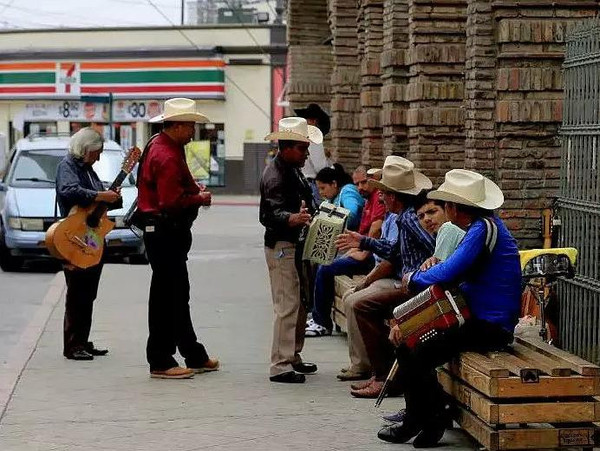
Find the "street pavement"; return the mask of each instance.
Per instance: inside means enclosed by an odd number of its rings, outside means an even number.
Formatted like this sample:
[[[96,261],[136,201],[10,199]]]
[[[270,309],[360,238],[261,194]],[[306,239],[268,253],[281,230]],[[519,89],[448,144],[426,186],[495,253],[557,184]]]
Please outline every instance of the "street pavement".
[[[413,449],[411,445],[390,445],[377,440],[376,433],[382,424],[380,414],[403,407],[402,397],[385,400],[381,409],[374,409],[372,400],[353,399],[349,394],[349,384],[337,381],[335,376],[348,359],[345,337],[340,335],[307,339],[303,357],[319,364],[319,371],[302,385],[275,384],[267,381],[272,324],[272,308],[262,242],[262,228],[258,225],[256,199],[234,199],[203,211],[194,228],[194,245],[190,254],[189,269],[192,291],[191,309],[197,333],[211,355],[221,359],[222,369],[218,372],[200,375],[190,380],[150,380],[145,355],[147,300],[150,272],[149,266],[107,265],[104,269],[94,316],[92,335],[97,347],[110,347],[110,354],[90,362],[73,362],[61,356],[64,294],[60,273],[55,279],[31,330],[42,332],[40,337],[31,335],[20,359],[23,365],[13,376],[17,382],[13,392],[6,379],[0,379],[0,392],[8,393],[8,402],[0,420],[0,451],[66,450],[168,450],[187,451],[209,449],[238,450],[315,450],[370,450]],[[459,430],[446,432],[443,442],[453,449],[476,449],[475,445]]]

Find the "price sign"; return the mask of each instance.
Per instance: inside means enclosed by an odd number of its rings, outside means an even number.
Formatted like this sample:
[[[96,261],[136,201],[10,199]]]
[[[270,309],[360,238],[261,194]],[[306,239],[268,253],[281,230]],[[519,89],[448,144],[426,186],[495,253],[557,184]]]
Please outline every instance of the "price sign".
[[[161,102],[154,100],[118,100],[113,103],[113,120],[117,122],[137,122],[135,121],[146,122],[151,118],[162,113],[162,107]]]

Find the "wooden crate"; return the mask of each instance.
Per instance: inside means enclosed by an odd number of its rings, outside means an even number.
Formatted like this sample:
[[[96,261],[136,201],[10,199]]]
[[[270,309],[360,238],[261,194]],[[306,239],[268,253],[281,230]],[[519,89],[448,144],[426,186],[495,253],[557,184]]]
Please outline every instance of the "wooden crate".
[[[483,355],[469,352],[461,354],[460,358],[438,370],[438,378],[444,390],[456,400],[458,405],[456,422],[488,450],[537,449],[580,447],[592,449],[597,443],[600,419],[600,367],[535,339],[517,338],[509,352],[494,352]]]
[[[332,319],[338,331],[347,332],[346,320],[346,316],[343,302],[342,300],[344,295],[347,291],[355,286],[364,279],[365,275],[360,275],[351,277],[343,275],[339,276],[336,276],[334,280],[335,293],[334,302],[332,310]]]

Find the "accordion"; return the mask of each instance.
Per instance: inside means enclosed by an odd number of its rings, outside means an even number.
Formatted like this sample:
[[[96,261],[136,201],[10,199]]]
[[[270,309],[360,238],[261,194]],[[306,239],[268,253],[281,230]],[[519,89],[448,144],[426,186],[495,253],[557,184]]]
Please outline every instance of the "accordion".
[[[320,265],[328,265],[332,263],[337,253],[337,249],[335,245],[335,241],[338,235],[344,231],[350,211],[327,202],[322,202],[317,213],[312,220],[305,240],[303,254],[303,260],[309,260]]]
[[[393,314],[404,339],[404,343],[410,348],[414,348],[418,344],[435,337],[439,334],[448,329],[462,326],[470,316],[470,312],[464,298],[460,295],[454,295],[438,285],[433,285],[394,309]]]

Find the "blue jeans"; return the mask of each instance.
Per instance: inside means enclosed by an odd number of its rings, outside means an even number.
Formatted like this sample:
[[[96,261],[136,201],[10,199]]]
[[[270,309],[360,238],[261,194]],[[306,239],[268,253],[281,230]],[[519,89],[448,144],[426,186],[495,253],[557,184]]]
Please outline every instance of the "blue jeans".
[[[331,312],[335,294],[334,289],[334,277],[340,275],[345,275],[350,276],[367,273],[374,267],[374,260],[371,254],[369,257],[362,261],[358,261],[352,258],[343,256],[337,258],[329,265],[319,265],[315,278],[314,297],[314,302],[312,312],[312,318],[314,322],[328,329],[332,329],[333,325],[331,317]]]

